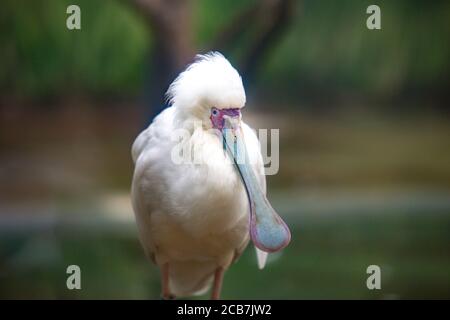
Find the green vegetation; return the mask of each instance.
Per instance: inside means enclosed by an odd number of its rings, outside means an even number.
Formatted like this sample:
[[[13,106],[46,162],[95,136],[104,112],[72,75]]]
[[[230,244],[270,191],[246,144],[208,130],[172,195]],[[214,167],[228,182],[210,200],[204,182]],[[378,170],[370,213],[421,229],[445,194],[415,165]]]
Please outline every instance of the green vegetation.
[[[265,69],[261,71],[256,84],[267,93],[283,99],[300,95],[318,94],[324,90],[354,92],[385,96],[408,89],[420,88],[441,90],[448,84],[450,45],[448,39],[450,35],[450,3],[446,1],[379,1],[382,11],[382,31],[370,31],[365,27],[366,9],[370,1],[349,0],[343,1],[324,0],[318,1],[307,0],[298,2],[291,26],[279,44],[271,49]],[[6,0],[2,2],[0,16],[2,27],[0,31],[0,90],[20,96],[34,97],[72,93],[115,94],[125,95],[134,94],[142,90],[145,74],[151,63],[149,52],[152,47],[152,32],[133,8],[124,1],[79,0],[75,2],[82,8],[82,30],[69,32],[65,27],[66,7],[74,1],[47,0],[29,1]],[[196,39],[200,51],[235,14],[255,1],[215,1],[201,0],[194,7]],[[231,56],[239,56],[240,52],[236,50]]]
[[[2,48],[0,52],[0,88],[11,90],[15,95],[36,96],[62,94],[71,94],[83,92],[100,94],[118,92],[125,94],[136,93],[142,81],[142,70],[145,63],[145,53],[150,41],[145,28],[134,12],[121,2],[117,1],[82,0],[75,2],[81,7],[82,30],[70,32],[66,27],[66,9],[73,1],[46,0],[30,1],[2,1],[1,20],[6,27],[0,30],[0,41]]]
[[[407,298],[450,298],[450,260],[448,255],[450,240],[448,229],[450,225],[450,217],[447,212],[424,213],[411,215],[405,212],[395,212],[391,214],[376,213],[372,215],[317,217],[299,218],[300,225],[293,227],[293,243],[283,253],[272,256],[266,269],[258,272],[253,248],[248,248],[245,253],[226,275],[223,295],[224,299],[270,299],[351,298],[384,299]],[[76,298],[81,299],[122,298],[159,299],[159,277],[157,269],[145,260],[137,239],[126,235],[105,235],[90,233],[81,238],[74,237],[62,230],[51,237],[32,235],[5,240],[4,235],[0,242],[0,253],[9,253],[0,273],[0,298]],[[65,286],[67,276],[65,272],[67,265],[77,263],[82,269],[82,290],[68,291]],[[366,287],[366,267],[377,263],[382,269],[382,290],[369,291]]]

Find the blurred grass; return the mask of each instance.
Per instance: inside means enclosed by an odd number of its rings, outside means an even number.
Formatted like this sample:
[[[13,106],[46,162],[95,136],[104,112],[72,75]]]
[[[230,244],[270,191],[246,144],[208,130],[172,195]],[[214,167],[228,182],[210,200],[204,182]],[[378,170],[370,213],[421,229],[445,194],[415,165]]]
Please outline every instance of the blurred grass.
[[[407,212],[381,213],[370,215],[321,217],[317,216],[298,217],[300,222],[290,221],[293,233],[292,243],[283,253],[272,256],[266,269],[258,272],[253,249],[248,248],[237,264],[233,265],[225,277],[223,298],[228,299],[335,299],[450,298],[450,233],[450,212],[411,214]],[[88,233],[82,237],[74,236],[60,228],[52,235],[29,235],[0,240],[0,251],[3,262],[0,269],[0,298],[70,298],[85,299],[118,298],[157,299],[159,295],[159,276],[156,268],[147,262],[136,238],[123,235]],[[78,264],[82,271],[82,290],[69,291],[65,287],[66,276],[65,269],[69,264]],[[380,265],[382,272],[382,290],[369,291],[366,287],[366,267],[372,264]],[[49,257],[49,252],[53,252],[53,257]]]

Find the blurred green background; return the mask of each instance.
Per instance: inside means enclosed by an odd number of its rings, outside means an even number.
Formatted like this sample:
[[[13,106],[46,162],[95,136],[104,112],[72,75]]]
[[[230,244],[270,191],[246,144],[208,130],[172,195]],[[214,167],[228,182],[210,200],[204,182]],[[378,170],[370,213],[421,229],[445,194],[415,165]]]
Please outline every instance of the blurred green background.
[[[269,200],[292,228],[292,244],[281,253],[272,255],[265,270],[257,270],[255,254],[250,247],[226,275],[222,298],[303,299],[371,299],[450,298],[450,120],[448,116],[450,77],[450,1],[440,1],[278,0],[246,1],[176,0],[110,1],[4,0],[0,7],[0,298],[71,298],[84,299],[118,298],[159,299],[159,276],[157,268],[147,261],[140,246],[129,199],[129,190],[133,168],[130,151],[134,138],[164,106],[163,94],[171,80],[197,54],[220,49],[241,72],[249,96],[244,118],[255,128],[280,128],[280,169],[277,175],[268,176]],[[82,267],[82,291],[66,289],[66,267],[72,263]],[[382,290],[368,290],[366,268],[374,263],[382,268]],[[366,29],[366,8],[373,3],[381,7],[381,30]],[[76,3],[81,9],[81,30],[66,29],[66,7]]]

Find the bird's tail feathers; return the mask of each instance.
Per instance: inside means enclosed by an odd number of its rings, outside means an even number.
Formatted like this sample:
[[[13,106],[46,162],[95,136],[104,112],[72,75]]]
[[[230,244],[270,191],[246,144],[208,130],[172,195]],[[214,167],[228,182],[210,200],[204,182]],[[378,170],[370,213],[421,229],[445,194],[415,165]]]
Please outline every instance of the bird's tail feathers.
[[[263,269],[265,266],[267,260],[268,254],[268,253],[261,250],[256,247],[255,246],[256,254],[257,258],[258,266],[259,269]]]

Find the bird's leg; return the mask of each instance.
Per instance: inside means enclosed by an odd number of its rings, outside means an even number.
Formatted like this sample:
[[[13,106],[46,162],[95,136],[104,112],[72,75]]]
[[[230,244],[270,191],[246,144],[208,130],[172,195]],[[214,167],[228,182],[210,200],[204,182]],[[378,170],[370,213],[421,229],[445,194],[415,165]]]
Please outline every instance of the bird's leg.
[[[224,269],[221,267],[220,267],[216,269],[214,276],[214,281],[211,296],[211,300],[216,300],[220,299],[220,296],[223,278],[224,273]]]
[[[169,264],[165,262],[160,269],[161,271],[161,275],[162,295],[162,299],[165,300],[171,300],[175,299],[175,296],[170,293],[169,282]]]

